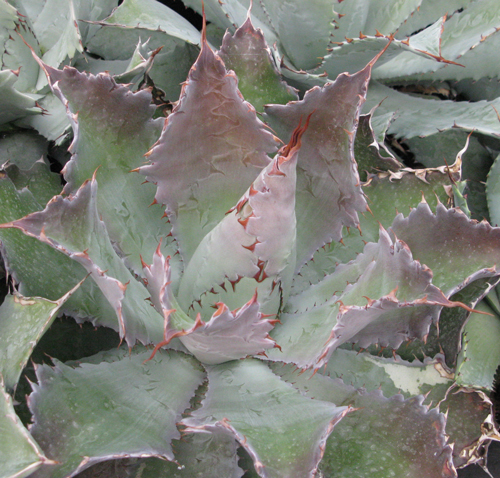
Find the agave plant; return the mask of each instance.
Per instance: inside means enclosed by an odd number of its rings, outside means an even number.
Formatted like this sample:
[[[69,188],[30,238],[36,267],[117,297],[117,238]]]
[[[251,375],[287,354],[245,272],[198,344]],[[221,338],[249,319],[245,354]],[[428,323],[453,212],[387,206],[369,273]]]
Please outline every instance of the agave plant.
[[[499,127],[490,117],[495,102],[470,104],[413,97],[385,86],[394,81],[415,93],[415,75],[446,75],[477,39],[500,25],[499,8],[491,2],[444,2],[458,12],[448,18],[429,2],[406,2],[388,19],[372,1],[360,26],[355,3],[318,2],[299,15],[291,7],[263,0],[248,10],[248,2],[207,3],[210,42],[178,15],[153,0],[42,2],[0,1],[3,62],[0,197],[0,249],[10,286],[0,307],[0,372],[2,380],[0,427],[0,476],[267,477],[455,477],[459,468],[475,462],[485,465],[485,452],[491,440],[500,439],[496,426],[493,381],[499,362],[500,309],[497,293],[500,257],[500,228],[469,218],[497,217],[498,162],[491,167]],[[412,152],[428,168],[405,168],[388,142]],[[50,170],[49,158],[65,164],[61,176]],[[429,146],[446,155],[444,164],[436,161]],[[438,114],[425,113],[421,102],[433,103]],[[176,81],[187,72],[187,79],[178,93]],[[198,40],[202,48],[190,66]],[[24,376],[32,380],[28,399]],[[231,28],[221,40],[218,27]],[[489,39],[469,52],[473,57]],[[390,97],[374,110],[385,92]]]

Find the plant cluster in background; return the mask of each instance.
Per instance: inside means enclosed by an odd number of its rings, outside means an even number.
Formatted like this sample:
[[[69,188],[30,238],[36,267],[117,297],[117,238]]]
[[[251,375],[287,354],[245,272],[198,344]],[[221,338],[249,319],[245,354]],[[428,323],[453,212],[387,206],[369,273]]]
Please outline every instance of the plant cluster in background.
[[[202,34],[178,13],[154,0],[0,0],[0,167],[0,246],[3,276],[0,311],[0,477],[312,477],[453,477],[476,462],[488,474],[487,452],[492,440],[498,440],[499,390],[492,390],[500,357],[500,171],[499,62],[493,60],[500,46],[500,5],[497,0],[344,0],[254,0],[205,1],[208,25]],[[201,13],[201,1],[185,0],[185,5]]]

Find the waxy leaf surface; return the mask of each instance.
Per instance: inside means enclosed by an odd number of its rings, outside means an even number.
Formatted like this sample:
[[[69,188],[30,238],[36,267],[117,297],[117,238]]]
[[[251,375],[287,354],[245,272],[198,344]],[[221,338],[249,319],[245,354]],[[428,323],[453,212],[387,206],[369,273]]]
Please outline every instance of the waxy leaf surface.
[[[61,307],[81,284],[77,284],[77,286],[56,302],[49,301],[41,298],[27,298],[20,295],[8,295],[0,308],[0,374],[4,377],[5,387],[10,391],[15,390],[22,371],[28,361],[32,351],[46,330],[50,327]]]
[[[485,277],[491,277],[498,274],[497,266],[500,262],[500,229],[491,227],[488,223],[470,220],[464,213],[456,209],[446,209],[442,204],[438,204],[435,215],[426,203],[420,203],[405,219],[401,213],[396,217],[391,229],[397,237],[405,242],[409,247],[415,258],[432,270],[434,274],[433,283],[443,291],[447,297],[456,292],[472,281]],[[463,254],[463,250],[467,250],[467,255]]]
[[[191,70],[182,91],[181,99],[167,120],[160,139],[147,155],[151,164],[141,167],[140,172],[158,186],[155,198],[157,202],[166,205],[166,212],[172,224],[172,232],[179,244],[180,252],[185,262],[189,261],[202,238],[223,218],[225,213],[235,204],[259,173],[261,169],[269,163],[267,153],[276,151],[277,141],[256,117],[255,110],[243,100],[237,88],[237,79],[233,73],[227,72],[221,59],[204,43],[201,53]]]
[[[275,105],[266,107],[266,114],[272,126],[286,142],[293,130],[299,123],[301,118],[305,118],[312,113],[309,126],[303,137],[297,168],[296,212],[297,216],[297,271],[310,259],[315,251],[327,243],[340,240],[343,226],[356,226],[358,222],[357,212],[366,210],[366,203],[362,194],[353,153],[355,130],[370,76],[371,64],[354,75],[343,74],[339,76],[335,82],[309,90],[302,101],[292,102],[285,106]]]
[[[154,256],[152,266],[144,265],[144,271],[147,283],[147,287],[151,294],[151,301],[158,312],[162,314],[165,320],[164,340],[155,346],[155,351],[167,344],[175,337],[179,337],[185,347],[204,363],[215,364],[258,354],[275,345],[268,335],[269,331],[274,327],[275,320],[266,319],[260,311],[260,305],[257,299],[257,294],[239,309],[230,311],[225,304],[220,302],[216,304],[217,308],[208,322],[204,322],[199,315],[194,321],[183,312],[174,296],[171,286],[169,262],[157,251]]]
[[[0,228],[15,228],[48,244],[82,265],[94,280],[115,311],[117,322],[114,327],[131,344],[135,344],[136,338],[146,343],[161,341],[162,319],[145,301],[148,292],[127,269],[112,247],[105,225],[99,218],[96,205],[97,183],[94,179],[84,183],[75,196],[68,197],[56,196],[49,203],[44,211],[36,212],[22,219],[1,225]]]
[[[30,476],[34,471],[38,469],[44,464],[48,466],[56,464],[51,460],[47,459],[38,445],[23,425],[15,412],[11,396],[5,391],[3,381],[0,376],[0,476],[3,478],[22,478]]]
[[[214,430],[218,432],[223,431],[233,437],[245,448],[252,458],[257,473],[264,478],[297,476],[306,477],[314,476],[327,437],[335,425],[348,411],[347,407],[337,407],[333,404],[304,397],[292,387],[270,371],[265,363],[254,359],[248,359],[244,361],[236,361],[208,368],[209,387],[201,408],[193,412],[191,417],[185,418],[182,423],[187,425],[187,431],[202,432]]]
[[[64,176],[66,180],[65,193],[75,194],[78,188],[96,172],[100,187],[97,199],[97,207],[107,225],[109,235],[129,264],[137,272],[141,270],[140,255],[152,256],[160,239],[169,233],[169,227],[162,219],[161,208],[148,208],[154,197],[154,187],[148,184],[142,185],[143,181],[139,175],[129,172],[143,163],[143,156],[160,134],[161,120],[153,120],[154,107],[151,103],[151,94],[145,90],[133,94],[126,86],[117,85],[109,75],[103,74],[96,76],[81,73],[70,67],[61,71],[43,65],[52,89],[66,107],[74,132],[74,138],[70,149],[73,154],[70,162],[65,165]],[[141,234],[131,234],[130,231],[141,231]],[[175,253],[175,249],[170,248],[171,254]],[[164,248],[169,247],[166,240]]]
[[[298,127],[290,143],[281,150],[250,186],[248,190],[218,225],[201,242],[189,264],[182,279],[179,290],[179,301],[186,310],[191,307],[195,309],[195,301],[201,301],[198,306],[211,305],[217,300],[225,303],[231,308],[238,308],[251,297],[257,287],[264,313],[275,314],[280,310],[283,295],[287,295],[295,265],[295,251],[296,229],[295,206],[296,165],[303,132],[308,124]]]
[[[242,26],[236,30],[233,36],[228,32],[224,35],[222,46],[218,53],[228,70],[234,70],[238,79],[238,88],[246,100],[252,104],[257,111],[262,112],[264,105],[270,103],[285,104],[290,101],[299,99],[296,92],[282,81],[269,48],[261,31],[254,28],[249,17]]]
[[[105,361],[97,364],[84,362],[76,369],[58,362],[54,368],[44,365],[37,367],[38,385],[33,385],[34,390],[29,399],[30,408],[34,416],[31,432],[46,454],[61,464],[39,476],[62,477],[76,473],[99,461],[127,456],[155,456],[173,460],[171,441],[180,437],[176,425],[194,393],[203,380],[204,374],[199,365],[190,357],[174,351],[160,351],[152,360],[142,364],[151,354],[143,348],[136,348],[130,355],[128,349],[122,349],[107,354]]]

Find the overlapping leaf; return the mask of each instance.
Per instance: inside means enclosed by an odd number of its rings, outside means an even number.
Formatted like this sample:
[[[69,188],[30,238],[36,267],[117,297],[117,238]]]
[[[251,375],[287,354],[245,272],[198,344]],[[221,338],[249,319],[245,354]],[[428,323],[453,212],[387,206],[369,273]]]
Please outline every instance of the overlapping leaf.
[[[389,127],[388,133],[400,138],[411,138],[415,136],[428,136],[443,130],[448,130],[452,128],[459,128],[469,131],[473,130],[487,135],[498,136],[500,132],[500,125],[495,109],[500,110],[500,99],[489,101],[479,101],[472,103],[422,98],[406,95],[376,82],[372,82],[367,97],[365,108],[371,108],[381,103],[374,114],[378,115],[391,113],[395,115],[395,119]]]
[[[234,70],[238,79],[238,88],[246,100],[252,104],[257,111],[262,112],[265,104],[273,103],[282,104],[298,99],[296,92],[282,81],[263,34],[261,30],[255,29],[249,17],[241,27],[237,29],[233,36],[226,31],[221,48],[218,53],[228,70]]]
[[[256,27],[263,30],[267,43],[271,45],[278,43],[279,50],[286,55],[286,61],[295,69],[310,69],[316,66],[326,53],[330,36],[334,30],[333,20],[338,17],[333,8],[331,2],[323,0],[315,2],[306,9],[301,8],[302,4],[299,0],[288,0],[284,2],[273,0],[264,0],[251,4],[251,11],[252,21]],[[251,2],[247,0],[238,0],[221,4],[217,2],[206,2],[207,20],[217,23],[223,29],[241,26],[245,23]],[[203,3],[199,0],[187,0],[186,4],[201,13]]]
[[[395,219],[391,228],[395,235],[407,244],[417,260],[431,268],[434,274],[433,283],[443,291],[447,297],[461,289],[470,282],[485,277],[492,277],[498,274],[497,266],[500,262],[500,229],[491,227],[488,223],[471,220],[458,209],[446,209],[442,204],[438,205],[434,215],[426,203],[420,203],[405,219],[401,213]],[[467,255],[463,254],[464,249],[468,251]]]
[[[180,85],[184,80],[198,52],[196,45],[200,43],[200,34],[187,20],[165,5],[153,0],[126,0],[103,21],[97,22],[92,27],[100,26],[87,44],[88,51],[108,61],[126,60],[133,54],[135,46],[140,42],[148,41],[148,45],[152,52],[160,47],[162,50],[157,56],[151,69],[150,74],[156,85],[167,93],[167,98],[173,101],[177,99],[180,92]]]
[[[302,101],[290,103],[286,106],[275,105],[266,107],[266,114],[272,125],[284,140],[288,139],[301,118],[312,114],[309,127],[303,138],[298,164],[296,201],[297,227],[297,271],[312,257],[313,253],[328,242],[341,240],[342,226],[356,226],[358,222],[357,212],[366,210],[366,203],[362,194],[353,153],[354,137],[360,111],[369,81],[372,63],[354,75],[341,74],[336,81],[322,87],[309,90]],[[329,217],[330,221],[324,221],[325,216]]]
[[[217,310],[207,322],[203,321],[199,314],[194,321],[185,314],[177,302],[172,291],[169,258],[165,259],[158,249],[153,258],[153,262],[151,266],[144,264],[144,273],[146,280],[146,285],[151,295],[151,301],[158,312],[162,314],[165,321],[164,340],[156,345],[154,353],[160,348],[168,344],[175,337],[179,337],[183,344],[202,362],[212,364],[220,363],[262,353],[267,349],[276,345],[267,335],[277,321],[266,319],[260,311],[260,305],[257,299],[257,293],[245,304],[239,309],[232,311],[222,302],[216,304]]]
[[[107,225],[110,236],[130,266],[137,271],[141,271],[140,254],[152,256],[161,238],[169,233],[169,227],[161,219],[162,213],[159,208],[148,208],[154,197],[153,185],[141,185],[141,177],[129,171],[142,163],[144,154],[160,134],[161,120],[151,120],[155,109],[151,104],[151,94],[145,90],[133,94],[124,86],[117,85],[109,75],[88,75],[71,68],[57,70],[42,64],[54,92],[66,106],[68,116],[73,125],[74,139],[71,147],[72,159],[66,166],[64,172],[67,183],[65,193],[73,194],[98,169],[97,176],[100,186],[97,202],[97,207]],[[143,230],[141,236],[130,234],[129,230]],[[170,248],[172,255],[175,250]]]
[[[41,470],[40,475],[55,478],[76,474],[96,462],[127,456],[156,456],[174,460],[171,440],[180,436],[175,424],[181,417],[196,389],[203,382],[204,374],[195,360],[182,353],[171,351],[161,351],[150,361],[143,365],[150,353],[142,348],[134,350],[130,355],[128,350],[120,349],[74,368],[57,362],[55,368],[44,365],[37,368],[38,385],[33,385],[34,390],[28,402],[35,419],[30,431],[47,455],[58,462],[58,466]]]
[[[36,238],[66,255],[80,264],[86,269],[114,309],[117,322],[114,327],[119,329],[121,336],[126,338],[131,345],[138,339],[146,343],[161,341],[162,317],[144,302],[147,297],[147,291],[132,275],[115,252],[112,246],[104,224],[99,218],[96,205],[97,183],[94,179],[84,183],[75,196],[64,197],[55,196],[43,211],[33,213],[26,217],[0,226],[2,228],[17,228],[26,234]]]
[[[358,343],[362,348],[374,343],[397,348],[407,338],[422,338],[427,334],[431,323],[437,321],[440,308],[444,306],[455,307],[438,288],[431,284],[432,272],[413,259],[410,250],[405,243],[397,239],[393,242],[386,231],[381,229],[378,243],[369,243],[356,260],[338,267],[334,273],[301,294],[294,296],[281,318],[282,325],[277,325],[272,334],[273,338],[282,349],[282,354],[272,351],[269,356],[273,359],[296,363],[300,367],[318,367],[325,363],[334,349],[346,342]]]
[[[221,222],[205,237],[196,250],[182,278],[179,290],[179,302],[187,310],[192,307],[196,310],[195,301],[199,302],[200,307],[212,305],[215,301],[223,302],[231,308],[238,308],[252,296],[256,287],[263,312],[277,315],[289,289],[295,265],[295,250],[296,230],[295,203],[296,165],[301,143],[301,138],[308,126],[309,117],[303,128],[299,123],[290,141],[261,173]]]
[[[151,164],[141,167],[140,173],[146,175],[147,180],[157,184],[156,201],[166,205],[166,211],[173,226],[171,231],[179,242],[181,254],[185,261],[189,261],[202,238],[223,218],[228,209],[235,204],[269,160],[266,153],[275,151],[277,142],[273,136],[256,117],[255,112],[243,99],[237,88],[237,80],[233,73],[228,73],[219,57],[215,55],[205,42],[201,52],[188,77],[180,101],[168,119],[160,139],[148,154]]]
[[[456,476],[452,459],[452,448],[447,442],[445,432],[446,417],[437,409],[430,409],[425,404],[423,395],[406,399],[401,394],[386,398],[381,390],[368,391],[348,385],[338,378],[334,379],[309,371],[300,374],[290,367],[273,367],[280,376],[307,396],[313,396],[317,399],[355,407],[354,411],[346,416],[334,429],[326,444],[324,457],[320,465],[321,472],[325,475],[339,477],[368,476],[374,473],[384,476],[389,476],[393,473],[406,478],[419,478],[424,472],[426,477],[440,478]],[[390,384],[384,379],[381,384],[386,387]],[[376,446],[372,445],[376,436]]]
[[[326,439],[336,424],[348,411],[348,407],[337,407],[333,404],[304,397],[292,387],[282,381],[268,369],[264,363],[253,359],[208,367],[209,387],[201,408],[193,412],[191,416],[181,422],[187,426],[187,431],[203,433],[207,431],[222,432],[234,437],[247,451],[253,459],[256,472],[263,478],[296,476],[311,477],[315,474]]]
[[[14,229],[1,229],[0,234],[0,239],[2,243],[2,252],[7,271],[18,285],[20,293],[28,297],[38,296],[56,301],[85,277],[86,271],[82,266],[60,252],[45,244]],[[116,317],[111,306],[92,279],[87,280],[62,307],[63,311],[79,320],[83,318],[93,320],[97,320],[99,324],[111,327],[117,327]],[[0,222],[4,223],[19,219],[42,208],[28,188],[17,191],[9,177],[6,175],[0,179],[0,197],[3,206],[0,210]],[[38,177],[38,187],[45,190],[49,190],[47,182],[40,182],[46,175]]]

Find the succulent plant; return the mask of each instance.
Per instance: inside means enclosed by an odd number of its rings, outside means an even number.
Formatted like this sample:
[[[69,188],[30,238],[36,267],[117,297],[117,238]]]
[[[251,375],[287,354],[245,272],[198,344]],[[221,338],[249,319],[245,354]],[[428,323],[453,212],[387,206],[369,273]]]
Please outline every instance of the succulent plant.
[[[499,235],[498,220],[498,121],[492,85],[485,100],[476,86],[499,76],[491,62],[478,69],[498,40],[500,8],[495,1],[330,2],[260,1],[205,2],[207,17],[212,23],[201,34],[184,19],[155,0],[0,1],[0,37],[2,41],[0,170],[0,245],[8,284],[0,310],[0,374],[2,382],[0,425],[0,477],[126,477],[457,477],[457,469],[476,462],[487,468],[485,454],[491,440],[499,440],[496,374],[500,362]],[[473,100],[451,102],[452,91]],[[184,2],[199,10],[200,2]]]

